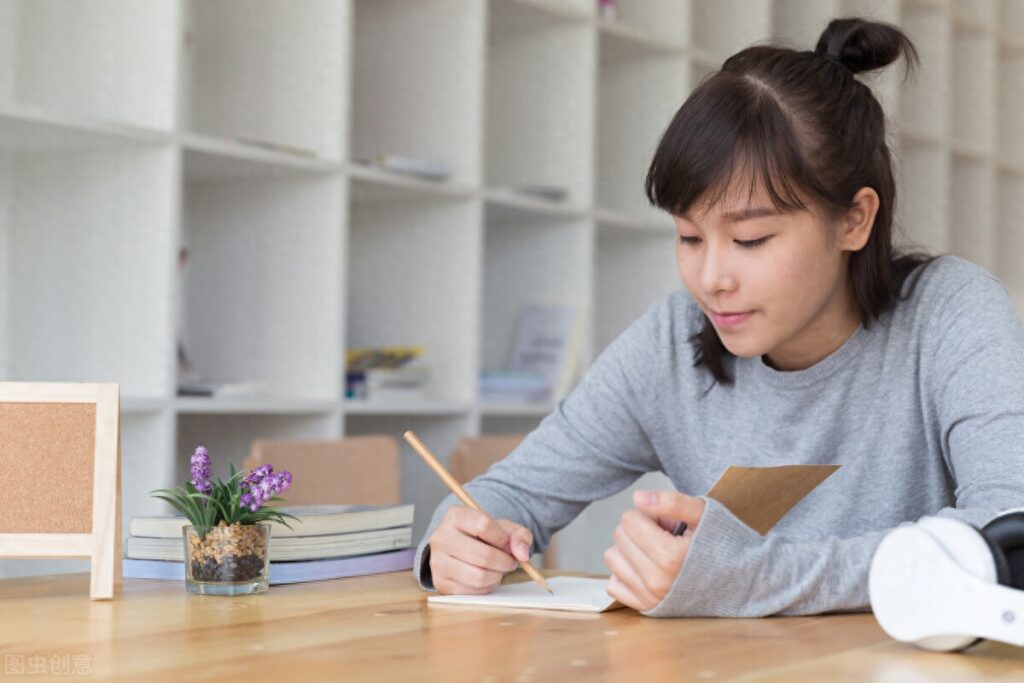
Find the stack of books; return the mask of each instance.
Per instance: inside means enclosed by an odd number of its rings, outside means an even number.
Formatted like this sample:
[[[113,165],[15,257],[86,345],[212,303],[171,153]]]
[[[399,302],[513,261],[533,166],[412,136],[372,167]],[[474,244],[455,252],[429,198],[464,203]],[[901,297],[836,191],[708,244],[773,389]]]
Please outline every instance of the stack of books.
[[[292,528],[271,521],[269,584],[284,584],[407,570],[412,569],[415,550],[412,544],[413,503],[390,506],[326,505],[322,506],[283,506],[277,509],[293,514],[302,521],[288,520]],[[189,523],[183,516],[148,516],[132,518],[124,548],[123,573],[124,578],[184,580],[184,542],[182,528]]]
[[[430,368],[424,357],[424,347],[387,347],[350,349],[346,355],[346,399],[382,401],[417,401],[426,399],[426,387],[430,378]]]

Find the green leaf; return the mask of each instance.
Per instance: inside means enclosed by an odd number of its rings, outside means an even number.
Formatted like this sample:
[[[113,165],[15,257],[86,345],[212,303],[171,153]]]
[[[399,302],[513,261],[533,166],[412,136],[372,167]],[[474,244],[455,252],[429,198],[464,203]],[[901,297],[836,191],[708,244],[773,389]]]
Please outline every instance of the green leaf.
[[[198,520],[192,516],[189,509],[180,505],[178,501],[164,496],[155,496],[166,501],[169,503],[185,516],[191,524],[196,525]]]

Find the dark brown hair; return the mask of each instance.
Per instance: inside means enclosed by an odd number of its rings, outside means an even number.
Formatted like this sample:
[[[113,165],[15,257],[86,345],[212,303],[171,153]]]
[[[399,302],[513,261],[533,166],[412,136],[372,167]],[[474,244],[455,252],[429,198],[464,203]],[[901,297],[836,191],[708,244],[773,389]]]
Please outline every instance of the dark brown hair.
[[[809,208],[801,197],[808,197],[827,216],[836,218],[853,206],[852,197],[863,187],[873,188],[879,196],[879,207],[866,246],[851,255],[849,267],[855,298],[863,314],[865,327],[896,305],[902,286],[912,270],[936,257],[921,253],[895,254],[891,235],[896,196],[882,108],[869,87],[853,75],[878,69],[905,57],[905,79],[919,63],[916,49],[904,33],[890,24],[855,18],[832,19],[823,32],[814,50],[799,51],[778,45],[758,45],[743,50],[726,59],[720,70],[706,77],[677,111],[659,142],[646,176],[645,189],[650,203],[675,215],[682,215],[697,202],[710,208],[728,190],[734,171],[748,171],[751,194],[759,182],[777,209],[787,212]],[[703,330],[690,339],[696,345],[695,366],[704,364],[717,382],[733,383],[722,362],[730,355],[705,315]]]

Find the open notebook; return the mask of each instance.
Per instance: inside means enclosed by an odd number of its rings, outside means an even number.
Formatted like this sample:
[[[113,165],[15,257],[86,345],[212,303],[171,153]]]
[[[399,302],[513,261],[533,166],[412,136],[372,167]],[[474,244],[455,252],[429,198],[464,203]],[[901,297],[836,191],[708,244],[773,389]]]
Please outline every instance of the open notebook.
[[[608,579],[573,577],[555,577],[547,579],[553,595],[548,593],[533,581],[501,585],[488,595],[428,595],[428,602],[433,603],[478,606],[562,610],[578,612],[602,612],[625,607],[606,593]]]

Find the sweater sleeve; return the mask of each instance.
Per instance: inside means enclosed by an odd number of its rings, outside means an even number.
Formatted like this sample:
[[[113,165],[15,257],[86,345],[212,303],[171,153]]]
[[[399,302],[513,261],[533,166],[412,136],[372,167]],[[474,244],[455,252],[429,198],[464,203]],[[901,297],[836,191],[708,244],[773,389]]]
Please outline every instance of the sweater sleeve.
[[[497,462],[484,474],[465,485],[465,489],[488,514],[495,518],[511,520],[530,529],[535,543],[530,553],[545,551],[553,533],[570,523],[589,503],[621,491],[645,473],[659,468],[656,454],[632,407],[648,398],[640,394],[649,383],[650,328],[659,308],[657,304],[606,347],[577,385],[508,456]],[[462,503],[453,495],[447,496],[436,509],[416,552],[413,571],[423,589],[434,591],[429,562],[429,538],[449,507]]]
[[[1024,504],[1024,334],[1003,284],[988,274],[974,271],[969,279],[952,283],[950,293],[942,292],[920,352],[929,356],[922,363],[925,401],[934,414],[936,442],[955,485],[955,504],[932,514],[960,519],[978,528],[1003,511]],[[763,538],[716,500],[705,498],[706,510],[694,533],[688,555],[668,594],[644,615],[656,617],[703,616],[751,617],[778,614],[790,615],[869,610],[868,579],[871,560],[880,541],[891,529],[873,530],[857,536],[798,541],[769,533]],[[917,520],[907,520],[896,526],[911,524]]]

